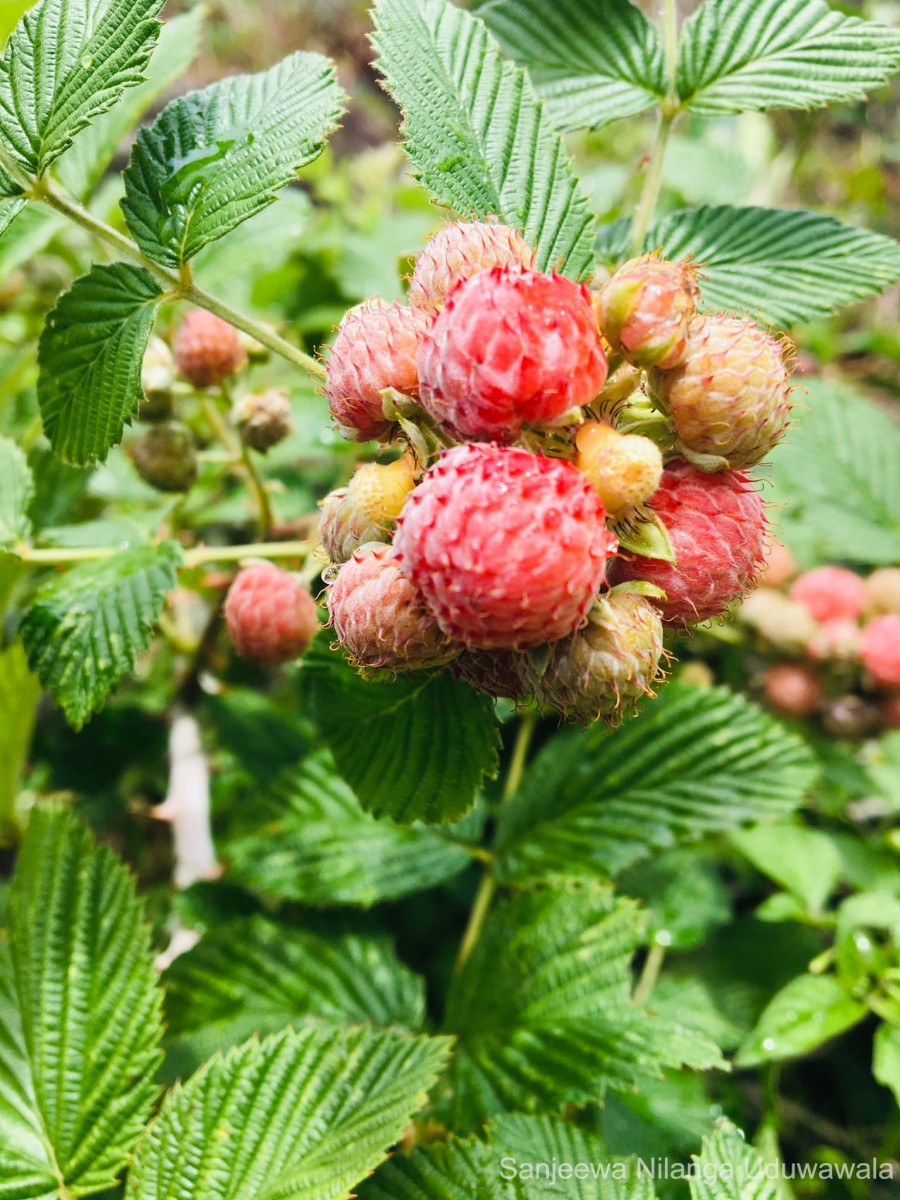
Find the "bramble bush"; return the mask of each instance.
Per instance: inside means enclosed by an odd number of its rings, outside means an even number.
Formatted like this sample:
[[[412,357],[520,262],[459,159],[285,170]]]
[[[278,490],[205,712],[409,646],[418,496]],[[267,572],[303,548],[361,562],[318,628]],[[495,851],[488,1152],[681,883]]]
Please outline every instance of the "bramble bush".
[[[841,381],[795,380],[791,331],[880,293],[900,279],[900,244],[824,212],[708,203],[657,214],[673,128],[748,112],[860,103],[900,68],[900,31],[811,0],[704,0],[686,20],[665,0],[656,24],[627,0],[485,0],[465,10],[443,0],[378,0],[373,10],[375,67],[403,116],[401,141],[418,185],[396,180],[391,159],[314,166],[349,105],[330,59],[310,51],[174,98],[145,122],[190,66],[203,32],[200,8],[160,23],[161,0],[39,0],[8,32],[0,67],[0,437],[0,844],[11,881],[0,881],[0,1200],[87,1196],[400,1200],[564,1196],[711,1200],[864,1193],[822,1190],[836,1166],[889,1189],[900,1143],[900,746],[900,437],[890,417]],[[567,136],[650,115],[655,125],[630,216],[599,224],[569,157]],[[688,1183],[647,1163],[697,1154]],[[820,1170],[800,1185],[777,1176],[804,1158]],[[848,1093],[818,1113],[819,1091]],[[404,286],[394,268],[416,246]]]

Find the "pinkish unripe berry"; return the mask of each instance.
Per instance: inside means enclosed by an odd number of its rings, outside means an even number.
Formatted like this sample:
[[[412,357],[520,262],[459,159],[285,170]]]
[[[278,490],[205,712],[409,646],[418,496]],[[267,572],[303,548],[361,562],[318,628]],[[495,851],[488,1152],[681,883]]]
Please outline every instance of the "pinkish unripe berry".
[[[820,706],[824,698],[824,688],[819,679],[807,668],[794,664],[784,663],[774,665],[768,669],[763,677],[763,690],[768,703],[779,712],[792,717],[802,719],[811,716]]]
[[[887,614],[900,614],[900,567],[888,567],[875,570],[865,581],[865,612],[872,617]]]
[[[333,564],[345,563],[364,544],[376,542],[389,542],[391,538],[390,527],[374,521],[358,508],[350,495],[347,486],[331,491],[320,503],[321,512],[319,528],[319,536],[324,550]]]
[[[270,388],[263,391],[243,396],[236,402],[232,412],[232,420],[238,429],[245,444],[256,451],[264,453],[285,439],[293,430],[291,405],[286,390]]]
[[[364,546],[342,566],[329,590],[327,600],[331,621],[339,641],[353,665],[362,670],[408,671],[443,665],[461,649],[444,635],[431,613],[424,607],[413,585],[401,569],[392,546],[376,545]]]
[[[782,344],[755,324],[730,316],[709,316],[697,319],[692,326],[682,365],[671,371],[655,369],[650,375],[650,390],[655,402],[671,418],[685,454],[709,457],[711,470],[723,466],[742,470],[758,464],[780,440],[787,426],[790,412],[790,378]]]
[[[493,268],[457,285],[423,340],[418,355],[421,404],[439,422],[467,438],[513,441],[525,425],[552,426],[575,422],[580,416],[578,410],[596,397],[606,381],[607,363],[596,328],[590,295],[586,288],[562,277],[519,268]]]
[[[745,599],[739,610],[740,620],[758,632],[761,637],[778,649],[795,652],[804,651],[820,631],[818,623],[806,607],[772,587],[759,587]]]
[[[866,597],[864,581],[852,571],[836,566],[824,566],[803,573],[795,580],[790,589],[791,598],[804,605],[818,621],[841,619],[857,620],[862,614]]]
[[[875,618],[866,625],[862,634],[861,655],[864,666],[876,684],[882,687],[900,687],[900,614],[887,614]]]
[[[417,258],[409,289],[409,303],[434,311],[440,308],[455,285],[482,271],[496,267],[517,266],[532,268],[534,264],[534,251],[513,228],[504,224],[489,222],[461,222],[448,225],[429,240]]]
[[[267,665],[277,665],[298,657],[308,648],[318,628],[318,615],[315,602],[305,584],[295,576],[268,563],[261,562],[249,565],[241,570],[233,581],[225,602],[225,619],[232,643],[242,657]]]
[[[807,644],[807,650],[810,657],[817,660],[852,661],[859,657],[861,631],[857,622],[851,619],[838,617],[823,621]]]
[[[605,527],[603,504],[580,472],[569,463],[498,445],[470,444],[448,450],[411,493],[402,512],[394,542],[403,567],[447,635],[473,649],[523,649],[566,636],[582,623],[605,576],[607,558],[617,542]]]
[[[398,302],[389,305],[374,299],[351,308],[341,322],[327,362],[324,390],[333,417],[342,435],[353,442],[387,438],[393,425],[384,415],[382,392],[389,388],[413,397],[418,389],[416,358],[419,344],[431,322],[431,315]]]
[[[614,518],[649,499],[659,487],[663,470],[663,458],[660,450],[650,439],[636,434],[621,434],[603,422],[589,421],[580,427],[576,436],[576,466],[583,472],[602,500],[609,515]]]
[[[219,317],[203,309],[193,309],[186,314],[174,339],[173,350],[176,365],[180,373],[195,387],[205,388],[220,384],[245,366],[247,355],[237,330]]]
[[[597,307],[600,330],[614,351],[623,355],[633,364],[643,367],[673,368],[683,361],[688,339],[688,330],[696,309],[696,271],[686,263],[670,262],[651,254],[631,260],[620,267],[599,293]]]

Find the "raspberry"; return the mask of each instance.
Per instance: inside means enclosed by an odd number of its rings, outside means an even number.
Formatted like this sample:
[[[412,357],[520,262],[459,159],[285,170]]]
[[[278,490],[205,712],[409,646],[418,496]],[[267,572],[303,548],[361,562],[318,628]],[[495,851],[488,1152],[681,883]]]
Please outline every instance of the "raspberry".
[[[817,660],[853,661],[859,657],[860,639],[860,628],[856,621],[846,618],[832,618],[822,622],[806,647],[810,657]]]
[[[308,589],[297,577],[266,562],[250,564],[237,574],[229,590],[225,605],[225,618],[230,637],[237,651],[242,657],[267,665],[278,665],[300,656],[308,648],[318,628],[317,607]]]
[[[614,517],[646,501],[657,490],[662,476],[663,460],[659,448],[648,438],[638,435],[622,435],[603,422],[589,421],[580,428],[576,437],[577,456],[576,465],[586,476],[599,495],[610,515]]]
[[[622,354],[633,364],[643,367],[673,368],[683,361],[688,340],[689,325],[696,311],[696,294],[695,271],[685,263],[668,262],[655,255],[646,255],[626,262],[601,289],[598,299],[598,318],[601,331],[614,351]]]
[[[333,491],[320,502],[321,512],[319,531],[319,536],[323,547],[332,563],[339,564],[346,562],[362,545],[373,542],[389,542],[391,534],[387,527],[374,522],[355,504],[349,494],[349,489],[345,487]]]
[[[615,550],[615,538],[605,529],[603,503],[573,465],[516,448],[470,444],[447,451],[409,496],[400,518],[394,543],[403,566],[446,634],[474,649],[522,649],[566,636],[581,624],[606,573],[606,558]]]
[[[291,405],[286,390],[272,388],[242,397],[236,402],[232,414],[232,419],[246,445],[259,452],[265,452],[285,439],[293,430]]]
[[[772,587],[758,587],[743,603],[739,611],[741,621],[757,631],[765,640],[778,649],[797,652],[804,651],[817,635],[819,631],[819,625],[806,607]]]
[[[514,651],[464,650],[452,661],[450,668],[453,674],[477,690],[496,698],[504,698],[519,702],[529,699],[529,691],[523,679],[524,656]]]
[[[534,251],[512,227],[496,222],[460,222],[449,225],[431,238],[418,256],[410,283],[409,296],[411,304],[435,311],[440,308],[455,285],[482,271],[496,267],[513,266],[532,268],[534,264]]]
[[[202,309],[193,309],[186,314],[176,335],[173,347],[175,362],[180,373],[195,387],[204,388],[219,384],[245,366],[247,355],[237,330],[217,316]]]
[[[165,421],[151,427],[131,444],[130,453],[138,473],[145,482],[162,492],[178,493],[188,491],[196,481],[198,474],[198,462],[192,433],[188,427],[176,421]]]
[[[460,649],[441,632],[434,618],[423,606],[413,586],[402,570],[392,546],[376,544],[363,547],[341,569],[329,590],[327,601],[332,625],[350,661],[359,669],[405,671],[437,666],[448,662]]]
[[[172,353],[168,345],[159,336],[153,335],[150,339],[142,361],[141,376],[141,385],[143,396],[139,411],[140,420],[153,421],[167,418],[171,415],[173,408],[173,390],[175,382],[175,365]]]
[[[665,468],[661,485],[649,503],[665,523],[676,557],[676,563],[636,555],[617,558],[610,573],[613,582],[644,580],[664,590],[667,599],[653,601],[661,612],[665,624],[676,625],[697,623],[718,615],[750,588],[761,561],[766,522],[762,497],[743,472],[726,471],[708,475],[687,462],[677,460]]]
[[[596,327],[588,289],[557,275],[546,275],[530,270],[497,267],[457,284],[419,348],[418,361],[422,405],[434,418],[467,438],[513,440],[526,424],[556,425],[574,422],[581,407],[591,402],[604,385],[608,368]]]
[[[790,590],[791,598],[805,605],[817,620],[822,621],[844,618],[854,620],[861,616],[865,602],[865,585],[863,580],[852,571],[837,566],[824,566],[804,573],[796,579]]]
[[[324,390],[333,416],[342,435],[352,442],[386,438],[393,425],[384,417],[382,392],[389,387],[408,395],[415,395],[418,389],[416,356],[419,344],[431,322],[430,315],[397,302],[389,304],[374,300],[355,306],[346,313],[340,325],[327,363]]]
[[[732,317],[713,316],[700,319],[692,326],[683,364],[674,371],[653,370],[650,375],[650,389],[655,402],[673,421],[684,452],[711,457],[731,469],[745,469],[758,463],[777,444],[786,429],[790,411],[790,380],[781,345],[757,325]]]
[[[861,655],[864,666],[876,684],[883,687],[900,687],[900,614],[887,614],[875,618],[866,625],[862,632]]]
[[[865,610],[868,615],[875,616],[886,614],[900,614],[900,567],[876,569],[865,581]]]
[[[764,564],[759,576],[759,585],[771,588],[779,588],[784,586],[792,580],[797,572],[797,566],[793,555],[788,547],[774,539],[767,539],[764,549]]]
[[[763,675],[763,688],[766,699],[773,708],[786,715],[798,718],[810,717],[820,706],[824,698],[824,689],[822,684],[810,670],[800,665],[785,663],[771,666]]]
[[[357,508],[374,523],[381,526],[391,526],[399,516],[408,495],[415,483],[415,467],[412,458],[407,454],[392,463],[385,465],[370,463],[358,467],[349,484],[348,493]]]
[[[663,630],[659,614],[648,600],[629,592],[612,592],[594,605],[583,628],[552,645],[546,667],[533,672],[534,693],[541,702],[568,718],[588,723],[604,717],[620,720],[644,695],[653,695],[652,686],[659,677],[659,665],[663,650]]]

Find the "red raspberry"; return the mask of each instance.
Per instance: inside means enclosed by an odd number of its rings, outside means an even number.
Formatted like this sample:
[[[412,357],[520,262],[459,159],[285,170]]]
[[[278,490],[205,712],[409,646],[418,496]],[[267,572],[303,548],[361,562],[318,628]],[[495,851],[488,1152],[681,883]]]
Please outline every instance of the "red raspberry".
[[[217,316],[203,309],[193,309],[185,315],[174,340],[173,353],[178,370],[194,387],[205,388],[219,384],[242,368],[248,359],[237,330]]]
[[[763,678],[763,687],[766,698],[771,706],[786,715],[798,718],[810,717],[820,706],[824,698],[824,689],[822,684],[812,672],[801,665],[782,663],[769,667]]]
[[[865,604],[866,594],[864,581],[852,571],[836,566],[824,566],[804,573],[797,578],[789,590],[791,598],[805,605],[814,617],[820,621],[843,619],[857,620],[861,615]]]
[[[370,544],[357,552],[341,569],[329,590],[327,601],[332,625],[351,662],[359,669],[387,669],[393,671],[408,671],[445,664],[460,650],[443,634],[432,615],[423,606],[413,586],[400,567],[393,546]]]
[[[318,630],[317,607],[308,589],[297,577],[265,561],[244,567],[233,580],[225,604],[225,618],[230,637],[237,651],[242,657],[268,665],[277,665],[303,655]]]
[[[876,684],[885,687],[900,687],[900,615],[888,614],[875,618],[866,625],[862,634],[861,656],[864,665]]]
[[[418,351],[421,403],[434,418],[468,438],[514,440],[525,424],[556,425],[573,422],[579,409],[594,400],[606,380],[607,364],[596,327],[590,295],[586,288],[561,277],[518,268],[493,268],[461,283],[453,290]]]
[[[685,461],[677,460],[664,469],[662,484],[649,503],[666,525],[676,557],[675,563],[638,556],[622,556],[616,560],[611,571],[612,581],[645,580],[665,591],[667,600],[654,600],[667,625],[694,624],[718,615],[750,588],[761,563],[766,524],[762,497],[744,472],[704,473]]]
[[[384,416],[382,392],[389,387],[408,395],[415,395],[418,389],[416,357],[419,344],[431,322],[430,315],[397,302],[390,305],[374,299],[351,308],[341,322],[327,363],[324,390],[333,416],[343,436],[352,442],[386,438],[393,426]]]
[[[603,504],[583,475],[568,463],[532,454],[520,448],[470,444],[447,451],[410,495],[401,515],[394,543],[403,566],[447,635],[474,649],[521,649],[562,638],[581,625],[605,576],[606,560],[615,547],[615,538],[605,529]]]
[[[455,285],[482,271],[496,267],[513,266],[532,268],[534,264],[534,251],[511,226],[495,222],[461,222],[449,225],[431,238],[418,256],[409,289],[410,303],[433,311],[440,308]]]
[[[630,362],[643,367],[673,368],[683,361],[687,345],[689,327],[696,310],[696,271],[687,264],[664,261],[655,255],[648,255],[626,262],[603,287],[598,298],[598,318],[601,331],[615,352],[623,354]]]

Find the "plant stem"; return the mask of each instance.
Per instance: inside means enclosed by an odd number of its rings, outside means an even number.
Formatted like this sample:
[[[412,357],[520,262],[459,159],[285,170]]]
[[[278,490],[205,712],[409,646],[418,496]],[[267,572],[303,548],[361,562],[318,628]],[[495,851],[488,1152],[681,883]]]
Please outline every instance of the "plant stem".
[[[306,558],[311,548],[311,543],[307,541],[260,542],[218,547],[198,547],[186,550],[183,555],[183,564],[187,569],[214,563],[238,562],[248,558],[278,559],[283,558]],[[40,565],[59,566],[106,560],[121,552],[116,547],[52,548],[35,548],[22,544],[13,547],[12,553],[27,564],[36,566]]]
[[[274,516],[268,491],[246,444],[241,439],[241,461],[257,502],[258,512],[258,528],[260,540],[264,541],[271,532],[274,522]]]
[[[633,995],[633,1000],[636,1005],[641,1006],[645,1005],[648,1001],[659,976],[665,957],[665,948],[658,942],[654,941],[650,947],[637,985]]]

